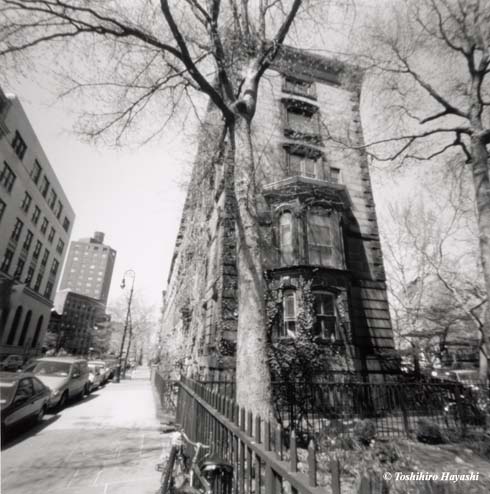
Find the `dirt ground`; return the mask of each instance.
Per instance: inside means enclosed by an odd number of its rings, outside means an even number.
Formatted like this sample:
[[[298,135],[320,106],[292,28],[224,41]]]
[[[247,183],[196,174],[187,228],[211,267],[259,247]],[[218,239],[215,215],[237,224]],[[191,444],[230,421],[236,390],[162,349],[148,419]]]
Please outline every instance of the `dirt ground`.
[[[390,441],[373,441],[370,446],[355,446],[351,449],[330,448],[318,454],[319,483],[330,491],[330,466],[332,459],[339,459],[341,474],[341,494],[357,494],[363,476],[371,479],[372,494],[446,494],[490,494],[490,447],[486,457],[471,449],[483,449],[476,446],[477,440],[441,445],[428,445],[416,441],[399,439]],[[467,479],[456,477],[444,480],[444,476],[455,476],[468,475]],[[306,461],[306,450],[300,454]],[[411,480],[407,478],[412,474]]]

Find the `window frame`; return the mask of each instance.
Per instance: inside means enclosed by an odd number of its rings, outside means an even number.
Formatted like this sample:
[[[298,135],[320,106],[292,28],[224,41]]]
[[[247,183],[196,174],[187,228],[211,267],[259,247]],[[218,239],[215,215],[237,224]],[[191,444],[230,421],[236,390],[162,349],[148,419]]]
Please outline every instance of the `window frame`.
[[[10,270],[11,264],[14,256],[14,252],[11,248],[7,248],[4,253],[4,254],[1,265],[0,266],[0,271],[2,271],[8,274]]]
[[[6,161],[3,162],[4,165],[0,174],[0,184],[6,189],[8,193],[11,193],[17,177],[16,175]]]
[[[22,199],[21,208],[25,213],[28,213],[32,202],[32,196],[27,192],[29,191],[25,191],[23,201]]]
[[[23,230],[24,224],[19,218],[16,218],[16,222],[12,231],[10,239],[14,242],[18,242]]]
[[[313,290],[315,318],[314,331],[315,335],[325,340],[327,340],[333,343],[339,340],[338,327],[338,320],[336,308],[336,301],[338,295],[331,291],[324,289]],[[317,301],[319,297],[328,297],[331,301],[332,313],[326,312],[319,313],[318,308]],[[328,328],[328,320],[333,320],[333,330]],[[324,320],[325,325],[319,323]],[[328,334],[325,333],[326,329],[328,330]],[[320,329],[317,327],[320,325]]]
[[[335,246],[334,235],[332,220],[332,213],[329,214],[326,209],[324,213],[318,213],[323,209],[319,208],[313,208],[308,211],[306,215],[306,231],[307,249],[308,263],[311,265],[316,265],[328,267],[332,267],[334,264],[335,254]],[[323,236],[322,234],[318,235],[313,233],[313,225],[317,228],[328,228],[328,242],[324,243],[319,243]],[[327,218],[329,225],[315,224],[312,220],[315,218]],[[314,249],[318,251],[316,255],[319,257],[319,262],[313,262],[313,253]]]
[[[30,173],[30,176],[34,184],[38,185],[39,181],[40,178],[42,174],[42,170],[43,170],[38,160],[36,158],[33,163],[33,166]]]
[[[281,325],[278,336],[280,338],[287,338],[294,337],[296,333],[297,315],[297,309],[296,290],[292,289],[284,289],[282,296],[282,318]],[[287,315],[288,301],[292,299],[293,315],[291,316]]]
[[[11,145],[14,151],[18,158],[22,161],[24,157],[27,150],[27,145],[25,141],[18,130],[15,130],[14,136],[12,140]]]

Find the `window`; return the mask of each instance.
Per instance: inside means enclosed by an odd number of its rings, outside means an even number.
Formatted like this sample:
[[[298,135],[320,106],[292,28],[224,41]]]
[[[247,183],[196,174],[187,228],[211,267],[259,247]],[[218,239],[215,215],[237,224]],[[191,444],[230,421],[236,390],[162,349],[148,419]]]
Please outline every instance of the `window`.
[[[4,212],[5,212],[6,208],[6,204],[1,198],[0,200],[0,221],[2,220]]]
[[[37,206],[36,205],[32,216],[32,221],[34,225],[37,225],[39,220],[41,211],[39,207]]]
[[[24,157],[25,153],[27,149],[27,146],[25,142],[18,131],[16,129],[14,137],[12,141],[12,147],[17,156],[22,160]]]
[[[333,249],[332,234],[330,217],[325,214],[320,214],[316,212],[310,212],[308,215],[308,227],[307,231],[308,237],[308,245],[309,263],[316,265],[330,265],[332,261]]]
[[[33,254],[33,259],[38,259],[41,251],[42,245],[42,243],[38,240],[35,247]]]
[[[292,132],[310,135],[319,135],[319,126],[318,113],[295,107],[288,107],[286,112],[287,122],[287,126]]]
[[[29,230],[27,230],[27,233],[23,244],[22,249],[28,252],[32,243],[33,237],[33,233]]]
[[[52,210],[54,210],[56,203],[57,199],[57,195],[53,188],[50,191],[48,204]]]
[[[48,242],[52,243],[54,239],[55,235],[55,228],[53,227],[51,227],[48,237]]]
[[[14,273],[14,279],[18,280],[21,278],[25,263],[26,262],[22,259],[19,259],[17,263],[17,266]]]
[[[0,184],[4,186],[4,187],[9,193],[11,192],[16,179],[16,176],[12,170],[6,162],[4,162],[4,165],[0,174]]]
[[[333,341],[337,340],[336,327],[335,304],[335,298],[333,294],[328,292],[314,292],[314,308],[316,316],[316,321],[314,327],[314,334]]]
[[[59,239],[58,242],[56,249],[57,253],[62,254],[64,250],[64,245],[65,247],[64,241],[61,239]]]
[[[50,183],[45,174],[43,177],[41,189],[41,192],[44,198],[46,198],[48,194],[50,186]]]
[[[322,161],[321,157],[310,157],[305,155],[287,152],[288,168],[288,176],[301,176],[311,178],[322,179]]]
[[[43,266],[46,266],[50,253],[48,249],[45,249],[41,262],[42,267]]]
[[[40,288],[43,276],[43,273],[38,273],[34,287],[34,290],[38,292]]]
[[[44,291],[44,296],[49,299],[51,298],[51,296],[53,288],[53,283],[49,281],[48,281],[46,285],[45,292]]]
[[[33,266],[30,266],[28,269],[25,281],[28,287],[31,283],[33,278],[35,269],[34,268]]]
[[[47,218],[45,217],[44,216],[43,221],[40,230],[42,234],[46,234],[46,233],[48,226],[49,223]]]
[[[63,228],[67,233],[69,230],[70,226],[70,222],[67,217],[65,217],[63,223]]]
[[[53,259],[53,260],[51,268],[51,274],[55,276],[57,274],[59,267],[59,262],[57,259]]]
[[[315,86],[313,82],[298,79],[290,77],[285,77],[282,91],[312,98],[315,98],[316,96]]]
[[[12,241],[17,242],[19,239],[24,225],[22,221],[21,220],[17,218],[16,221],[16,223],[12,232],[11,236],[11,240],[14,240]]]
[[[32,197],[30,195],[26,190],[25,193],[21,206],[21,208],[22,210],[27,213],[28,212],[32,201]]]
[[[286,290],[283,295],[283,327],[280,336],[285,337],[294,335],[296,328],[296,309],[295,292],[291,290]]]
[[[57,219],[59,220],[61,216],[63,210],[63,206],[61,202],[58,199],[57,204],[55,211],[54,210]]]
[[[0,267],[0,270],[5,272],[6,274],[9,271],[12,260],[14,253],[11,249],[6,249],[2,263]]]
[[[334,183],[340,183],[340,169],[331,167],[330,170],[330,181]]]
[[[37,160],[34,160],[33,167],[30,173],[30,176],[34,183],[37,185],[41,176],[42,168]]]
[[[280,233],[279,238],[281,262],[281,265],[289,265],[293,264],[294,257],[293,254],[293,223],[292,219],[293,217],[290,212],[285,212],[280,216],[279,227]]]

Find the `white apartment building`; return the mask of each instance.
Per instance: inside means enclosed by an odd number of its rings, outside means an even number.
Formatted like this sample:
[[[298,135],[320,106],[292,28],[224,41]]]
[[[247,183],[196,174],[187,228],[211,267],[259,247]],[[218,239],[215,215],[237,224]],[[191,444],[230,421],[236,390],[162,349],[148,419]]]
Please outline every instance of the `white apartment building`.
[[[4,94],[0,88],[0,357],[10,354],[33,355],[40,351],[49,320],[54,296],[74,221],[74,212],[17,97]]]

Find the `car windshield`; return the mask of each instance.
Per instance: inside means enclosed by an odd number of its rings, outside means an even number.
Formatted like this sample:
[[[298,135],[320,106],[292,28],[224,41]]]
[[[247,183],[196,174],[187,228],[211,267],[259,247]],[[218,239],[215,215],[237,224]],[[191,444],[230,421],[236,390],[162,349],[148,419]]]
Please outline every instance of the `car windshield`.
[[[3,404],[9,403],[12,399],[15,393],[15,388],[16,382],[12,380],[8,381],[0,381],[0,403]]]
[[[68,376],[70,369],[70,364],[63,362],[57,362],[39,361],[31,368],[28,369],[35,374],[40,375],[47,375],[63,377]]]

